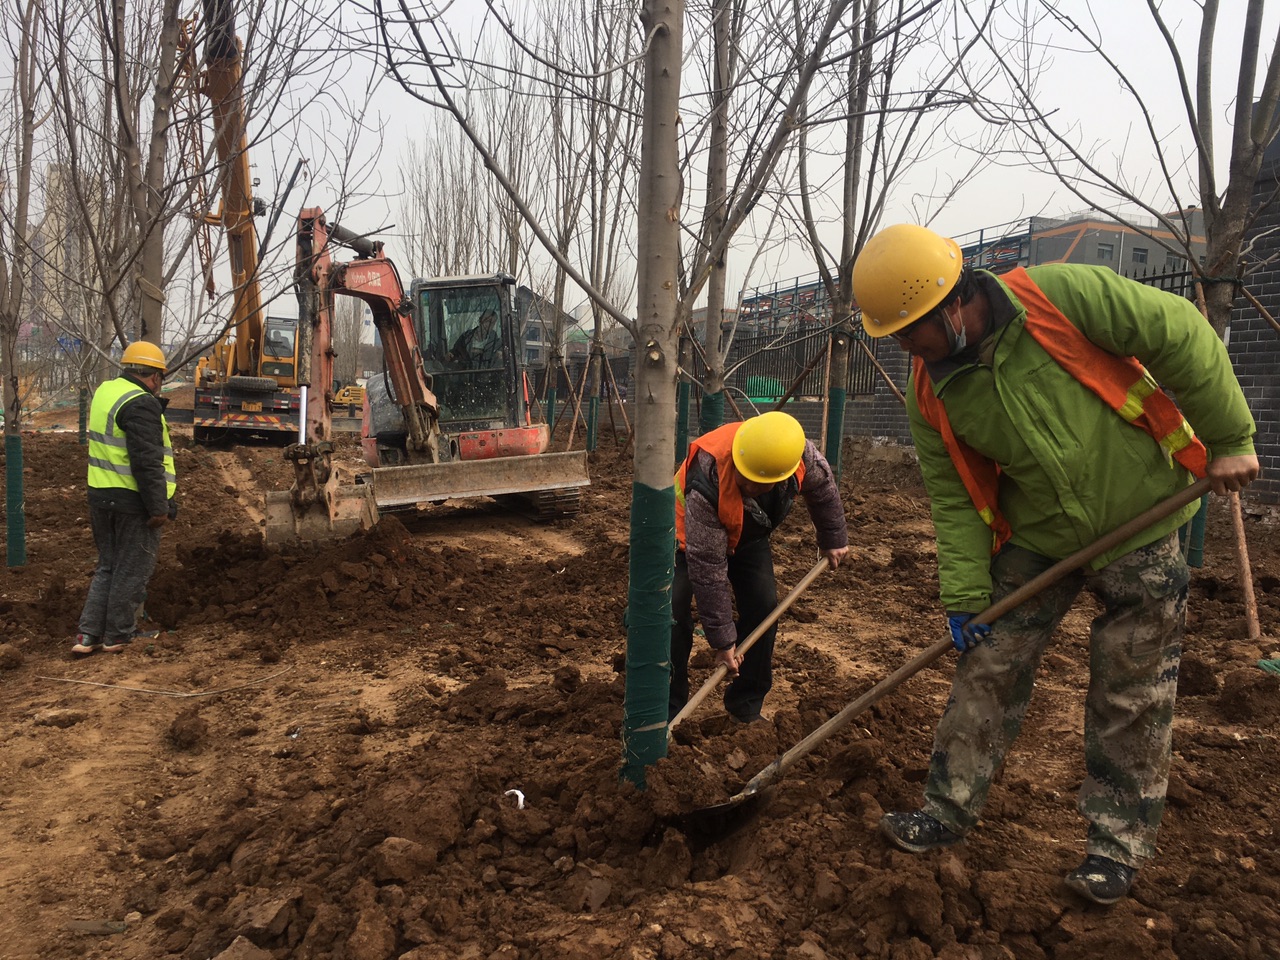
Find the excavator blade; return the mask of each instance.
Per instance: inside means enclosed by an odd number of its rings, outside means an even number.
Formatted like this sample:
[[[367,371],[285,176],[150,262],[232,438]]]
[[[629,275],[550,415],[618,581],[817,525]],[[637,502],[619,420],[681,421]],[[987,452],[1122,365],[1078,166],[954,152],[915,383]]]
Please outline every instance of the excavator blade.
[[[330,497],[319,499],[305,507],[296,506],[291,492],[268,492],[266,502],[266,520],[265,537],[268,544],[304,540],[341,539],[359,531],[369,529],[377,522],[378,514],[369,488],[361,485],[335,486],[330,489]]]
[[[378,509],[401,508],[458,497],[492,497],[505,499],[514,495],[532,507],[542,520],[577,513],[579,504],[578,489],[590,484],[585,451],[570,451],[561,453],[503,457],[489,459],[379,468],[373,470],[371,484]]]

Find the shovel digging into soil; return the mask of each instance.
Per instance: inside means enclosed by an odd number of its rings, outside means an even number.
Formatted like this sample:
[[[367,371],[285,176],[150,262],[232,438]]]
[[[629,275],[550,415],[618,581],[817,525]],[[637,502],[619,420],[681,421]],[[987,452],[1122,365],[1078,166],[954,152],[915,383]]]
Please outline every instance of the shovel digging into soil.
[[[821,573],[829,567],[829,560],[822,556],[794,588],[748,636],[737,647],[738,653],[744,655],[764,633],[768,630]],[[686,703],[668,725],[668,740],[676,726],[694,711],[724,677],[727,672],[727,667],[720,663],[702,686]]]
[[[723,803],[695,810],[676,818],[675,825],[702,843],[713,843],[741,829],[759,813],[767,802],[770,786],[815,748],[850,725],[852,721],[885,696],[952,648],[952,641],[949,636],[928,648],[853,701],[758,773],[736,794]],[[1207,493],[1211,487],[1208,479],[1201,479],[1046,570],[972,618],[972,624],[989,624],[1078,568]]]

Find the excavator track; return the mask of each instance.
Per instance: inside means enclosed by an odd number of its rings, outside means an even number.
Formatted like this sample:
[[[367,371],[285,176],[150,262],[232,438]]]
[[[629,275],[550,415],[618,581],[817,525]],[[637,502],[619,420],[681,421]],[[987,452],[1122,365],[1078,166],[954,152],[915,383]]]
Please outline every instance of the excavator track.
[[[568,519],[577,515],[581,508],[581,488],[561,488],[506,495],[495,498],[509,508],[539,522],[548,522],[561,519]]]

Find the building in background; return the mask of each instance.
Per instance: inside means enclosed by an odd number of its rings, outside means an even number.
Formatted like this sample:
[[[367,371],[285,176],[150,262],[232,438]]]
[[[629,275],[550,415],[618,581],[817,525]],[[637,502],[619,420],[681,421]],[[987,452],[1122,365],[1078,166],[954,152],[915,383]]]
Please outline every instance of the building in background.
[[[982,229],[953,238],[960,244],[967,263],[999,273],[1017,266],[1062,263],[1106,266],[1124,275],[1139,278],[1166,273],[1180,273],[1188,270],[1187,259],[1172,234],[1151,217],[1130,217],[1130,222],[1142,227],[1145,235],[1095,209],[1056,218],[1038,216]],[[1196,207],[1166,215],[1171,220],[1184,219],[1188,226],[1193,254],[1203,263],[1205,248],[1203,212]]]

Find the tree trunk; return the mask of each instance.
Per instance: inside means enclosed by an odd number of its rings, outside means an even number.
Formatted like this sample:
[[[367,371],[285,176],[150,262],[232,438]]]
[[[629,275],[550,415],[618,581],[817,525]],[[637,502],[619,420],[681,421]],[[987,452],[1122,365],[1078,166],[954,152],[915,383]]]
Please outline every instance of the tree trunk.
[[[728,113],[731,84],[730,72],[731,0],[715,0],[712,11],[712,107],[706,190],[706,209],[703,239],[707,243],[720,234],[726,221],[728,181]],[[722,342],[722,328],[726,291],[726,253],[712,263],[707,284],[707,304],[704,333],[706,372],[700,429],[705,433],[721,425],[724,416],[725,358]]]
[[[6,470],[6,543],[7,565],[13,568],[27,563],[22,440],[22,400],[19,375],[18,346],[21,323],[28,307],[25,303],[29,216],[36,118],[38,4],[33,0],[22,9],[16,76],[18,119],[16,181],[13,185],[14,208],[12,212],[0,206],[0,291],[0,348],[3,352],[3,392]],[[0,186],[0,205],[9,191]],[[11,232],[6,245],[3,231],[7,224]]]
[[[651,40],[645,55],[641,170],[638,190],[637,297],[636,446],[630,531],[627,662],[623,728],[623,777],[642,785],[644,768],[666,755],[667,704],[670,678],[671,587],[674,565],[674,489],[672,477],[678,349],[677,322],[679,162],[677,141],[684,10],[683,0],[644,0],[640,21]]]
[[[133,214],[139,238],[139,251],[136,278],[140,301],[138,338],[158,344],[162,341],[164,298],[164,224],[167,216],[166,201],[168,131],[172,122],[177,49],[179,36],[177,0],[165,0],[159,40],[158,72],[153,93],[147,159],[144,167],[136,125],[130,117],[121,116],[121,132],[127,139],[128,165]],[[118,80],[122,81],[127,68],[120,38],[124,36],[126,7],[123,0],[116,0],[113,6],[115,34],[118,46],[113,52],[116,62],[112,65]],[[129,100],[121,95],[117,101],[123,106]]]

